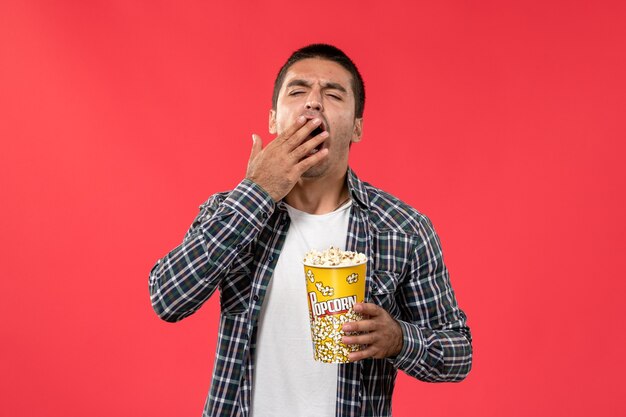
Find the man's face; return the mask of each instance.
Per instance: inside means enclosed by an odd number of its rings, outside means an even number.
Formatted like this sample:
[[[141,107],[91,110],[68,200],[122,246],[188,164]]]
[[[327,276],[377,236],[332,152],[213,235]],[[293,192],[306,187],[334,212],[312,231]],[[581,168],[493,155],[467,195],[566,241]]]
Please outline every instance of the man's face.
[[[320,128],[328,131],[329,136],[319,148],[328,148],[328,157],[320,163],[312,167],[303,174],[303,178],[315,178],[327,175],[339,176],[344,174],[348,164],[349,143],[361,141],[362,119],[355,119],[355,98],[351,86],[351,74],[339,64],[325,59],[312,58],[301,60],[292,65],[287,72],[279,93],[275,110],[270,111],[269,129],[271,134],[280,134],[293,124],[299,116],[303,115],[309,119],[319,118],[323,121]],[[315,130],[312,135],[320,132]]]

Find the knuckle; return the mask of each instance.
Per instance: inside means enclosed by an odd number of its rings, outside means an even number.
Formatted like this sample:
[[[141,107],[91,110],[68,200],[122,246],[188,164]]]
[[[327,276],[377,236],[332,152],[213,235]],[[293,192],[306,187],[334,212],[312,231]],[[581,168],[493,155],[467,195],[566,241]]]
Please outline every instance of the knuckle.
[[[297,147],[295,151],[294,151],[296,154],[298,158],[298,160],[304,157],[308,154],[309,150],[307,146],[305,145],[300,145],[302,146]]]

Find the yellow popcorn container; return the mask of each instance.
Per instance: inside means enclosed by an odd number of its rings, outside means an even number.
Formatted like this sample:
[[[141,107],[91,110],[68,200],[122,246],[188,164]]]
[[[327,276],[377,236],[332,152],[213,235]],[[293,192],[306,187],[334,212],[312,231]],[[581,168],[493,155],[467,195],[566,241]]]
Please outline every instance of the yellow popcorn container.
[[[346,345],[342,342],[342,338],[345,334],[342,329],[343,324],[350,321],[358,321],[362,319],[361,315],[354,312],[353,307],[355,303],[364,301],[367,262],[348,266],[328,266],[310,265],[305,262],[304,267],[307,289],[307,293],[314,357],[316,361],[327,363],[348,363],[348,353],[360,350],[361,345]]]

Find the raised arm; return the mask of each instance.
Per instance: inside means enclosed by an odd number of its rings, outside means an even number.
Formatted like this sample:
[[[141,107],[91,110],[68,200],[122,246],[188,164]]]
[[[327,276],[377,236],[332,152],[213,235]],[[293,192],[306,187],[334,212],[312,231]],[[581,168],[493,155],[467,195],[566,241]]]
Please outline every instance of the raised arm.
[[[150,273],[149,284],[152,305],[159,317],[166,321],[176,322],[194,313],[215,291],[239,252],[250,244],[267,222],[275,207],[274,202],[264,190],[248,179],[244,179],[230,194],[216,194],[205,203],[179,246],[157,261]]]

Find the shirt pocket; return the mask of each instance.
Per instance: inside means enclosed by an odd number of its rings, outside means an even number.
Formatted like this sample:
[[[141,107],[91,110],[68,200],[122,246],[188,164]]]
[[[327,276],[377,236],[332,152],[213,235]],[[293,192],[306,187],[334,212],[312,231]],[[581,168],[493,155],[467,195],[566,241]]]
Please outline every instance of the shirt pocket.
[[[395,272],[379,270],[372,271],[373,272],[370,284],[370,298],[372,303],[376,304],[386,310],[392,317],[396,318],[400,317],[400,313],[396,299],[396,290],[399,284],[400,276]]]

